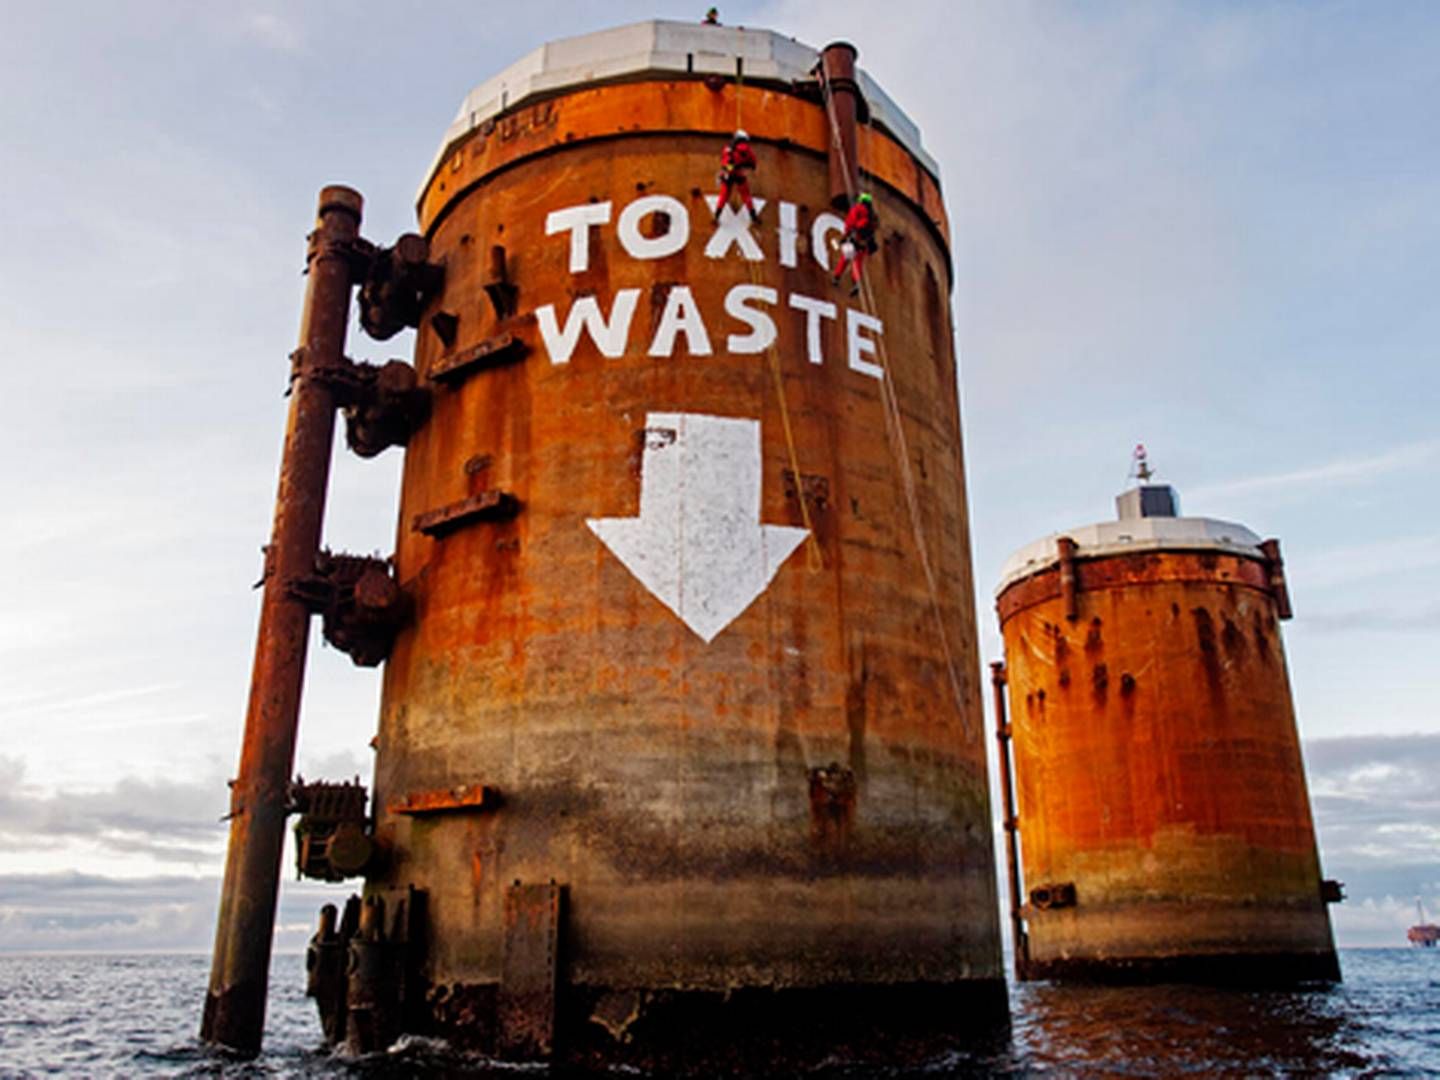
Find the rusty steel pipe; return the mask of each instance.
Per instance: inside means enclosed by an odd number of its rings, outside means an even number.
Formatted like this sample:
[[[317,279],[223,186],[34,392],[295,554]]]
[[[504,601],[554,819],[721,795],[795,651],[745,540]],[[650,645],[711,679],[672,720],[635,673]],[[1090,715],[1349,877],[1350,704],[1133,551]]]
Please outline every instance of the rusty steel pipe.
[[[820,62],[827,108],[834,129],[830,132],[828,157],[831,206],[842,211],[846,210],[859,188],[859,173],[856,128],[859,109],[859,90],[855,75],[857,51],[853,45],[841,41],[828,44],[821,54]]]
[[[1063,609],[1066,619],[1073,622],[1078,618],[1078,581],[1075,566],[1076,543],[1072,538],[1063,536],[1056,539],[1059,562],[1059,578]]]
[[[1012,785],[1010,746],[1011,731],[1007,719],[1005,695],[1006,691],[1006,666],[1002,660],[990,663],[998,750],[998,767],[1001,789],[1011,919],[1017,979],[1024,980],[1028,977],[1028,937],[1024,927],[1022,912],[1023,897],[1018,852],[1018,822]]]
[[[1277,617],[1282,620],[1288,620],[1294,617],[1284,570],[1284,564],[1278,539],[1272,538],[1262,542],[1260,548],[1265,558],[1266,577],[1277,607]]]
[[[263,594],[251,688],[237,779],[232,784],[229,843],[211,974],[201,1030],[202,1040],[251,1055],[258,1053],[262,1041],[269,964],[310,620],[306,602],[291,593],[290,584],[313,573],[320,542],[336,414],[335,394],[315,372],[342,363],[350,307],[353,243],[358,237],[363,199],[349,187],[329,186],[320,192],[317,227],[309,238],[306,290],[271,540],[267,549]]]

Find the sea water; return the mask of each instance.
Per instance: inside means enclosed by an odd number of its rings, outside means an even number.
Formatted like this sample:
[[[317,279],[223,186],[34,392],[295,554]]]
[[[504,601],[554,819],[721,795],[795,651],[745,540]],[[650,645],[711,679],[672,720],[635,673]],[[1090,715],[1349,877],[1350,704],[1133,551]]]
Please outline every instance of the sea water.
[[[1172,986],[1127,988],[1022,984],[1011,986],[1012,1031],[988,1046],[937,1060],[920,1069],[886,1071],[821,1061],[807,1075],[818,1077],[905,1076],[1197,1076],[1440,1076],[1440,950],[1342,950],[1343,983],[1333,988],[1278,992]],[[252,1062],[239,1062],[201,1046],[196,1037],[208,974],[208,957],[191,955],[0,955],[0,1077],[355,1077],[544,1075],[541,1069],[499,1065],[451,1052],[442,1043],[405,1039],[388,1053],[351,1060],[323,1049],[314,1004],[303,997],[303,957],[278,956],[273,965],[264,1053]]]

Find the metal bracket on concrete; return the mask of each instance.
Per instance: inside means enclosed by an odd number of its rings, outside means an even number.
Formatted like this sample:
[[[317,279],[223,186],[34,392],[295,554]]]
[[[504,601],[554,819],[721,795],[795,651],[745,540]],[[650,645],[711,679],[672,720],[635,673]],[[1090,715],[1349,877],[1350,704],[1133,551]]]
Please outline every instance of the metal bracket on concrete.
[[[503,521],[511,519],[519,512],[520,502],[513,494],[495,489],[491,489],[436,509],[417,514],[412,522],[412,530],[439,539],[471,523]]]
[[[429,241],[417,234],[404,234],[389,248],[373,248],[358,278],[361,284],[359,296],[360,322],[366,333],[378,340],[386,340],[407,327],[418,327],[423,308],[440,292],[444,282],[444,266],[429,262]]]
[[[558,973],[558,946],[565,887],[552,881],[546,884],[523,884],[517,881],[506,890],[504,913],[504,940],[501,975],[497,1001],[497,1052],[505,1060],[542,1060],[550,1058],[554,1048]]]
[[[442,310],[431,314],[429,321],[432,328],[440,339],[443,345],[448,349],[453,346],[457,336],[460,318],[457,314]]]
[[[798,500],[802,496],[816,511],[823,511],[829,507],[830,487],[828,478],[820,475],[800,473],[798,484],[794,469],[785,468],[781,473],[785,499],[790,500]]]
[[[509,276],[505,246],[496,244],[491,247],[488,277],[483,287],[492,304],[497,319],[503,320],[515,314],[518,302],[518,288]]]
[[[367,790],[358,780],[352,783],[310,782],[298,778],[290,787],[291,808],[301,815],[295,827],[297,872],[300,877],[335,882],[362,875],[376,851],[366,814]]]
[[[457,353],[448,355],[439,359],[427,374],[430,381],[454,386],[479,371],[522,360],[529,350],[529,346],[512,332],[504,332]]]
[[[321,615],[325,640],[350,656],[357,666],[374,667],[387,657],[396,633],[408,621],[411,611],[410,600],[394,577],[389,560],[321,551],[317,556],[312,574],[286,581],[286,594],[301,601],[312,613]]]
[[[416,816],[462,811],[476,811],[492,809],[499,804],[499,795],[495,788],[479,784],[462,784],[451,788],[409,792],[401,799],[389,805],[387,809],[392,814]]]
[[[1047,910],[1075,906],[1077,902],[1075,885],[1069,882],[1044,884],[1031,889],[1030,894],[1031,903],[1036,910]]]
[[[331,392],[334,402],[344,412],[348,446],[360,456],[367,458],[375,456],[390,446],[403,446],[428,417],[430,390],[419,386],[414,368],[401,360],[393,360],[377,365],[341,357],[338,363],[324,365],[306,364],[305,350],[301,348],[292,353],[291,386],[301,377],[322,385]]]

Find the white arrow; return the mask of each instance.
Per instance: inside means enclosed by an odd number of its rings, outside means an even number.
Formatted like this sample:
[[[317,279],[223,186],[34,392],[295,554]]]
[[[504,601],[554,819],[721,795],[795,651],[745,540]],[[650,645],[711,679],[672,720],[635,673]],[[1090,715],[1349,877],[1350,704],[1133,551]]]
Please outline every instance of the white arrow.
[[[642,462],[640,509],[638,517],[588,519],[586,524],[639,581],[707,644],[750,605],[768,586],[781,564],[807,536],[808,529],[760,524],[761,468],[760,425],[758,421],[681,413],[649,413]]]

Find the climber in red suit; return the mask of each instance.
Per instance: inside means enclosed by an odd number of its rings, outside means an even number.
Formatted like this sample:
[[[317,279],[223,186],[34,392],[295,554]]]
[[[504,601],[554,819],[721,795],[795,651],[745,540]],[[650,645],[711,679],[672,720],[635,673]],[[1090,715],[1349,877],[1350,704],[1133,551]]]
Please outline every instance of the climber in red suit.
[[[858,294],[860,287],[862,265],[866,256],[877,251],[875,233],[878,223],[871,196],[867,193],[861,193],[850,208],[845,219],[841,247],[841,257],[832,277],[833,284],[840,284],[847,265],[851,268],[853,282],[851,296]]]
[[[732,139],[722,151],[721,168],[718,179],[720,187],[714,219],[718,221],[722,210],[730,201],[732,193],[738,192],[753,222],[758,222],[759,216],[753,204],[748,181],[748,173],[756,168],[757,162],[746,131],[742,129],[736,131]]]

